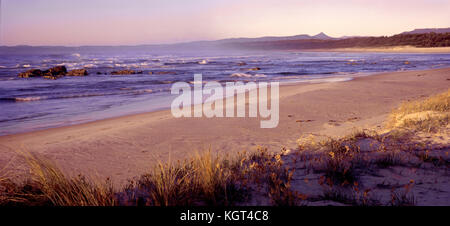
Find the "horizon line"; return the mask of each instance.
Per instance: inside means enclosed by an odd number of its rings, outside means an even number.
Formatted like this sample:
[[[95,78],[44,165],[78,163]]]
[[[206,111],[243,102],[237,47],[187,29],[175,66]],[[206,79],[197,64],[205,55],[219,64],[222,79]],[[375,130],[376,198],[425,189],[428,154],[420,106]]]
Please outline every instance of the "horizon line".
[[[307,35],[312,37],[316,36],[315,35],[305,34],[298,34],[294,35],[283,35],[285,36],[270,35],[251,37],[233,37],[217,39],[205,40],[197,40],[181,42],[162,43],[144,44],[134,44],[112,45],[97,45],[93,44],[83,45],[29,45],[25,44],[13,45],[0,45],[0,47],[66,47],[70,48],[89,47],[125,47],[148,46],[158,46],[169,45],[186,44],[198,42],[212,42],[225,40],[238,39],[251,39],[264,38],[273,37],[277,38],[286,37],[291,37],[303,35]],[[325,32],[319,32],[317,35],[322,33],[326,35],[327,34]],[[357,36],[359,37],[368,37],[370,36]],[[347,37],[347,35],[343,36],[340,37]],[[358,35],[349,35],[352,36],[356,36]],[[334,37],[329,36],[327,35],[329,37],[334,38]],[[374,36],[372,37],[376,37],[378,36]]]
[[[323,34],[331,38],[335,39],[355,37],[382,37],[386,36],[388,37],[400,34],[417,30],[426,29],[450,29],[450,27],[441,27],[441,28],[438,27],[434,28],[416,28],[410,31],[404,31],[396,34],[390,35],[371,36],[357,35],[345,35],[338,37],[333,37],[328,35],[324,32],[320,32],[315,35],[305,34],[306,33],[300,34],[279,36],[275,35],[269,35],[253,37],[233,37],[217,39],[205,40],[197,40],[181,42],[161,43],[155,43],[151,44],[147,43],[140,44],[104,45],[89,44],[85,45],[30,45],[26,44],[12,45],[0,45],[0,48],[7,47],[55,47],[73,48],[92,47],[128,47],[151,46],[161,46],[174,45],[187,44],[201,42],[214,42],[227,40],[240,39],[248,39],[271,38],[277,38],[292,37],[304,35],[307,35],[311,37],[314,37],[318,35]]]

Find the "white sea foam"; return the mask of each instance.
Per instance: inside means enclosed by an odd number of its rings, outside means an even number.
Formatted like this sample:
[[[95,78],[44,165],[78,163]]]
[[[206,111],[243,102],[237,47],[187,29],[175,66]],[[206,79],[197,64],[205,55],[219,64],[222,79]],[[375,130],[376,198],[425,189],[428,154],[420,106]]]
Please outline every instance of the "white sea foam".
[[[93,68],[97,66],[93,64],[92,64],[87,64],[82,67],[87,68]]]
[[[23,102],[36,101],[43,99],[42,97],[19,97],[15,98],[15,101],[19,102]]]
[[[255,74],[254,77],[268,77],[264,74]]]
[[[204,84],[208,81],[201,81],[203,82],[195,81],[189,81],[190,84]]]
[[[251,74],[241,73],[234,73],[229,77],[247,77],[248,78],[253,76]]]
[[[247,78],[254,77],[267,77],[266,75],[262,74],[255,74],[255,75],[244,73],[234,73],[229,77],[243,77]]]

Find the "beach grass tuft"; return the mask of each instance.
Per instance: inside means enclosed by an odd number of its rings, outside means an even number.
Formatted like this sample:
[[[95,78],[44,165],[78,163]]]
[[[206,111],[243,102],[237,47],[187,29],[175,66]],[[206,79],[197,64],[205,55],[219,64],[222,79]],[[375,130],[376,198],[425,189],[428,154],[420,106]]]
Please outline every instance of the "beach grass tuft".
[[[89,180],[83,176],[79,175],[75,177],[68,177],[53,163],[49,160],[40,156],[27,153],[24,153],[23,155],[30,168],[31,178],[31,185],[36,187],[41,192],[43,197],[51,202],[54,206],[111,206],[115,205],[115,200],[113,188],[109,180],[103,183],[101,182],[91,182],[94,180]]]
[[[402,103],[400,107],[396,109],[391,113],[390,120],[387,127],[394,128],[404,128],[413,129],[418,131],[431,132],[438,132],[440,128],[448,125],[450,113],[450,89],[443,93],[432,96],[424,100],[416,100]]]
[[[109,180],[105,182],[93,182],[81,175],[74,177],[68,177],[52,162],[44,157],[29,153],[20,152],[29,167],[30,177],[22,183],[18,183],[9,178],[0,180],[0,204],[14,206],[32,206],[36,205],[41,206],[112,206],[116,204],[114,192],[113,188]]]
[[[209,151],[196,155],[187,161],[160,163],[149,172],[131,180],[123,189],[114,189],[110,180],[103,181],[90,179],[80,175],[72,177],[66,175],[51,161],[39,155],[23,152],[21,153],[30,170],[30,178],[22,183],[13,182],[6,176],[0,177],[0,205],[15,206],[113,206],[117,205],[140,206],[227,206],[238,205],[250,199],[252,192],[259,192],[274,205],[299,205],[303,196],[291,189],[292,171],[285,167],[280,154],[268,153],[267,149],[261,148],[256,152],[239,154],[235,159],[225,158],[214,155]]]
[[[217,156],[213,156],[210,151],[201,155],[199,154],[187,161],[174,163],[159,163],[158,166],[149,173],[143,175],[137,179],[130,181],[125,190],[127,200],[127,204],[136,205],[164,206],[204,205],[218,205],[222,206],[231,205],[243,200],[245,197],[245,190],[243,184],[239,182],[242,169],[230,164],[228,160],[224,160]]]

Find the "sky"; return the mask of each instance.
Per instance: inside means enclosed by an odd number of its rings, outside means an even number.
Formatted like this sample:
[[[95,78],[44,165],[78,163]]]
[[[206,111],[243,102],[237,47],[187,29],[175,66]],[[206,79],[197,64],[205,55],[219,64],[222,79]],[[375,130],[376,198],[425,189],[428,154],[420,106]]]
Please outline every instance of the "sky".
[[[69,46],[92,45],[123,45],[160,44],[202,40],[212,40],[235,37],[283,36],[305,34],[313,35],[322,32],[334,37],[350,35],[372,36],[391,35],[418,28],[431,28],[450,27],[450,0],[339,0],[188,0],[1,0],[0,45],[62,45]]]

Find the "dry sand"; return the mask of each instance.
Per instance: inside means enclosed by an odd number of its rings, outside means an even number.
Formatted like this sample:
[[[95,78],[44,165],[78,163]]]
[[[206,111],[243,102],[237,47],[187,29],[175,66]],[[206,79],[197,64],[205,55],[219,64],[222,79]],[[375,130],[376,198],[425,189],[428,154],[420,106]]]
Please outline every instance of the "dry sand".
[[[0,137],[0,168],[8,163],[12,169],[22,169],[15,157],[17,149],[39,153],[53,160],[67,172],[110,177],[115,183],[122,184],[127,180],[143,173],[158,161],[177,160],[192,156],[195,152],[210,149],[221,154],[231,154],[245,150],[250,151],[256,149],[257,145],[266,147],[271,151],[278,151],[284,147],[291,149],[296,148],[296,141],[300,136],[310,133],[337,136],[348,134],[357,128],[372,128],[381,127],[389,112],[401,102],[424,97],[445,91],[450,87],[450,68],[431,70],[387,73],[357,78],[351,81],[330,83],[288,85],[280,87],[280,121],[278,127],[273,129],[263,129],[259,127],[260,119],[256,118],[173,118],[169,110],[134,115],[102,120],[94,122],[21,134],[4,136]]]

